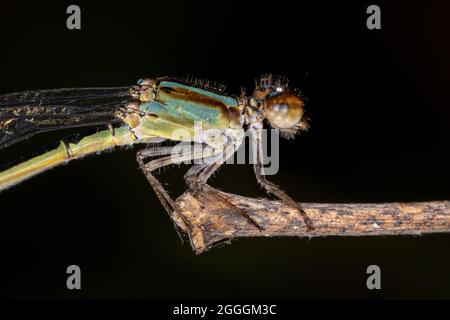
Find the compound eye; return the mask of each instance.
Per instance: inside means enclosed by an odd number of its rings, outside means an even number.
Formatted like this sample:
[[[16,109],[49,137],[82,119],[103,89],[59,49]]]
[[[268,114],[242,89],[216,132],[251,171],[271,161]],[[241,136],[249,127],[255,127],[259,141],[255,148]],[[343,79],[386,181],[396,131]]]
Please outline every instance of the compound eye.
[[[302,119],[304,112],[303,107],[304,103],[302,99],[298,96],[294,94],[290,93],[283,93],[276,96],[270,98],[265,100],[264,107],[264,113],[266,117],[273,126],[281,129],[285,129],[292,128],[298,124]]]

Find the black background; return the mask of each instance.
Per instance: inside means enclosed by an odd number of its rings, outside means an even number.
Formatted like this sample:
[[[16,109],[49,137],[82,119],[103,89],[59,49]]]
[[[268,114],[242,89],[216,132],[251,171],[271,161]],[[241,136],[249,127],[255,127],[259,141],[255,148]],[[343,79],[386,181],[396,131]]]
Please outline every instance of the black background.
[[[310,131],[294,140],[284,140],[280,147],[281,169],[271,180],[283,186],[293,198],[306,202],[358,202],[450,200],[450,174],[448,145],[450,117],[449,73],[450,63],[448,4],[436,2],[300,2],[221,2],[149,1],[135,2],[76,3],[81,7],[82,30],[72,32],[66,28],[68,2],[43,3],[5,2],[1,4],[0,21],[0,92],[66,87],[111,86],[132,84],[141,77],[193,75],[227,84],[230,92],[238,93],[242,85],[250,90],[259,74],[272,73],[290,77],[291,84],[301,89],[308,98],[308,116],[312,119]],[[300,239],[246,239],[195,257],[188,245],[182,245],[165,213],[136,164],[134,148],[90,157],[50,171],[0,194],[1,296],[16,298],[130,298],[173,299],[204,298],[450,298],[450,237],[446,235],[386,237]],[[261,196],[249,166],[223,166],[211,184],[227,191],[250,196]],[[0,164],[5,165],[32,154],[72,132],[45,133],[1,152]],[[168,170],[160,175],[176,196],[183,191],[183,167]],[[378,264],[382,271],[382,291],[368,291],[365,285],[367,265]],[[66,267],[73,263],[82,268],[82,291],[66,290]],[[366,9],[369,4],[379,4],[382,14],[382,30],[368,30]]]

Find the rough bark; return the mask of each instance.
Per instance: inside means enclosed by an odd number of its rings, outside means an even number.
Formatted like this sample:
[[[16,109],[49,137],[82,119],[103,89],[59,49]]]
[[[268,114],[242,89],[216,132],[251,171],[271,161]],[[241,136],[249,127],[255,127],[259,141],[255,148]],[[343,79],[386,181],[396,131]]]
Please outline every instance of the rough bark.
[[[191,193],[187,192],[177,199],[177,203],[182,213],[187,219],[190,225],[186,226],[181,219],[175,222],[179,228],[188,234],[191,245],[195,253],[199,254],[222,242],[242,237],[272,237],[287,236],[306,237],[329,236],[363,236],[394,235],[415,235],[429,233],[450,232],[450,201],[445,201],[398,203],[358,203],[346,204],[302,203],[304,209],[313,222],[315,227],[314,231],[308,231],[299,212],[277,201],[249,198],[222,192],[221,194],[225,197],[234,205],[248,213],[264,230],[260,231],[246,219],[240,215],[230,206],[216,200],[203,196],[194,197]]]

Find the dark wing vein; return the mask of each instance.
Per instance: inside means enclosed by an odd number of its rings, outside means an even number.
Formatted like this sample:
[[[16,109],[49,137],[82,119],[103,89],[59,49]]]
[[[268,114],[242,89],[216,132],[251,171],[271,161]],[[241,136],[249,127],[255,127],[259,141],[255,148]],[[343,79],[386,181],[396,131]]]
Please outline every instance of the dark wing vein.
[[[30,91],[0,95],[0,149],[5,148],[15,143],[28,138],[40,132],[87,126],[93,126],[119,122],[114,113],[121,107],[125,106],[131,99],[129,87],[116,87],[114,88],[76,88]]]

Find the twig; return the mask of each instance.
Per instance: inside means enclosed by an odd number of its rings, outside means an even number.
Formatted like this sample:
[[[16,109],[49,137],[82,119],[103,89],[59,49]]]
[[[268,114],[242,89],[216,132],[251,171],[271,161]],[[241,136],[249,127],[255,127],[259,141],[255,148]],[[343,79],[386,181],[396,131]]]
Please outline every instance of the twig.
[[[175,222],[177,226],[189,235],[191,245],[195,253],[199,254],[213,247],[219,243],[241,237],[258,237],[291,236],[302,237],[335,236],[402,235],[415,235],[429,233],[450,232],[450,201],[443,201],[401,203],[357,204],[333,204],[301,203],[304,209],[313,222],[315,229],[308,232],[299,212],[277,201],[249,198],[221,192],[231,203],[245,211],[264,228],[262,232],[227,205],[202,195],[195,197],[188,191],[177,199],[177,203],[182,213],[190,223],[188,227],[180,220]]]

